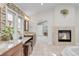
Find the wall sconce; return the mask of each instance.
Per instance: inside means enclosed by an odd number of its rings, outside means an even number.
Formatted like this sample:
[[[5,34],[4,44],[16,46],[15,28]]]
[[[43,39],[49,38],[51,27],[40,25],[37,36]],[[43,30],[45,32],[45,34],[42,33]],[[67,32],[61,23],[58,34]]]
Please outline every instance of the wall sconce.
[[[25,18],[27,21],[31,20],[26,16],[25,17]]]

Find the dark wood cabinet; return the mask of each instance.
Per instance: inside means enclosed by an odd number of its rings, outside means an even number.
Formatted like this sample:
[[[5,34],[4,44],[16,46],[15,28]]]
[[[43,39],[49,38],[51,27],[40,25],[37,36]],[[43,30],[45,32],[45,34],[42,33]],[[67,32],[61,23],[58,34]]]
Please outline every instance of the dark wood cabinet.
[[[0,55],[3,56],[28,56],[32,53],[34,44],[35,44],[34,39],[33,37],[29,37],[27,41],[27,38],[26,38],[21,42],[17,44],[15,45],[17,46],[14,46],[6,51],[2,54]]]
[[[24,36],[25,37],[32,37],[33,43],[32,42],[33,46],[36,44],[36,33],[32,32],[23,32],[25,33]]]

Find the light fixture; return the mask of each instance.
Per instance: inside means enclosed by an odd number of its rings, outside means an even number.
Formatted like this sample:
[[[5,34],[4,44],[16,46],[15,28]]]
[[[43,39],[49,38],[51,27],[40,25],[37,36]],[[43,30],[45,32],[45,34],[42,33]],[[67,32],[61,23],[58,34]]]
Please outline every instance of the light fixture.
[[[67,9],[62,9],[60,12],[61,14],[65,16],[69,14],[69,10]]]
[[[25,17],[25,18],[27,21],[31,20],[26,16]]]

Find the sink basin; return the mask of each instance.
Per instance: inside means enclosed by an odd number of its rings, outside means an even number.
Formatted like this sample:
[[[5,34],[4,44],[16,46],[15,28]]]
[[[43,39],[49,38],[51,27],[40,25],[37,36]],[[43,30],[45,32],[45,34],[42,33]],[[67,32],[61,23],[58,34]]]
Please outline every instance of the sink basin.
[[[2,43],[4,44],[0,44],[0,49],[4,49],[13,47],[14,45],[15,44],[7,43]]]
[[[16,45],[16,43],[20,43],[22,41],[20,40],[15,40],[17,41],[13,40],[12,41],[8,41],[1,44],[0,45],[0,50],[1,50],[5,49],[10,48]]]
[[[7,44],[7,48],[10,48],[14,46],[14,44]]]

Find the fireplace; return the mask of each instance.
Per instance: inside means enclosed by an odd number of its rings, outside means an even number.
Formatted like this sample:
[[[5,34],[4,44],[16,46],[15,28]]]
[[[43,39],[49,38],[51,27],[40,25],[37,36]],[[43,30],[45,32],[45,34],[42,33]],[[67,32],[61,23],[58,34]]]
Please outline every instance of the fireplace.
[[[58,30],[58,42],[71,42],[71,30]]]

